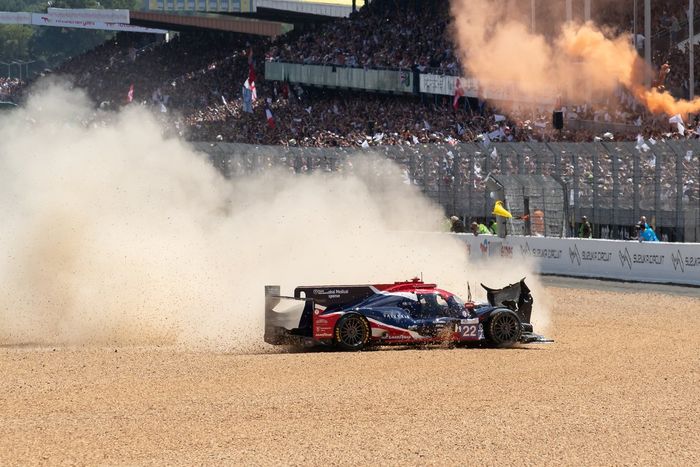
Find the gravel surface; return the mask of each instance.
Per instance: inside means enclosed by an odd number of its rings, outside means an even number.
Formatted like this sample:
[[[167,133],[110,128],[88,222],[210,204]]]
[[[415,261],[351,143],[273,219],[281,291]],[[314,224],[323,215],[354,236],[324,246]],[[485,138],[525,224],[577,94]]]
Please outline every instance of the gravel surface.
[[[0,347],[0,465],[73,464],[346,465],[350,464],[511,465],[535,464],[580,465],[700,465],[700,298],[637,292],[629,293],[551,287],[547,288],[554,309],[549,334],[557,343],[504,350],[460,349],[393,349],[355,353],[321,352],[244,355],[181,351],[165,348],[70,348]]]

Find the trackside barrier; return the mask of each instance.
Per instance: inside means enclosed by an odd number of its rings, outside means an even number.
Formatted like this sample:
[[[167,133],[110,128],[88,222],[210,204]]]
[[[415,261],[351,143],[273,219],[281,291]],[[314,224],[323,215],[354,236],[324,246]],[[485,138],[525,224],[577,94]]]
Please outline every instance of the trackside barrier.
[[[503,239],[491,235],[453,234],[466,243],[469,255],[472,260],[487,260],[497,258],[507,261],[533,260],[539,273],[571,276],[645,282],[693,285],[700,286],[700,243],[642,243],[635,241],[554,238],[519,236],[507,237]]]

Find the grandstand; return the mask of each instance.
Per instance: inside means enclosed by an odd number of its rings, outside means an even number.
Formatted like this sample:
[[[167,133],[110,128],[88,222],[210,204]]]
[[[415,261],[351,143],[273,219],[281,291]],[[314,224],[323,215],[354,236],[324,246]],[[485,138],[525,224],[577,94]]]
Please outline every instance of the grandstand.
[[[345,159],[361,151],[376,150],[401,164],[408,182],[420,187],[450,213],[482,219],[490,214],[483,181],[488,173],[550,175],[561,179],[570,193],[571,225],[583,214],[590,216],[599,237],[626,238],[639,214],[653,219],[659,233],[669,240],[695,239],[700,200],[700,154],[697,116],[685,116],[683,132],[664,115],[651,114],[622,88],[602,102],[564,102],[564,129],[553,128],[552,119],[556,96],[547,96],[535,105],[525,105],[509,92],[484,97],[473,82],[463,95],[455,95],[455,79],[464,72],[453,42],[449,3],[445,1],[375,0],[367,4],[346,2],[334,10],[327,3],[273,2],[151,1],[142,11],[131,11],[133,25],[171,30],[167,37],[125,32],[84,55],[74,57],[52,72],[82,86],[100,108],[115,109],[135,103],[153,107],[171,133],[190,140],[209,153],[226,174],[232,176],[271,165],[289,165],[299,173],[327,164],[340,167]],[[677,97],[690,97],[689,46],[681,44],[689,24],[680,1],[652,1],[653,62],[656,67],[667,61],[672,67],[665,85]],[[550,9],[541,0],[533,1],[532,31],[553,35],[552,16],[589,17],[630,36],[642,30],[642,8],[634,16],[633,0],[616,2],[612,8],[601,8],[602,2],[558,2]],[[254,77],[257,99],[246,109],[244,82]],[[4,96],[19,99],[28,89],[6,80]]]

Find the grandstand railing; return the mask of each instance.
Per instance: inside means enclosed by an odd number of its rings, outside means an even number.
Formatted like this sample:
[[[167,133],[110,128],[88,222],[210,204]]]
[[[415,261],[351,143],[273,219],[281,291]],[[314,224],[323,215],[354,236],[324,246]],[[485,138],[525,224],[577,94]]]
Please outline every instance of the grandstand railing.
[[[565,187],[569,232],[575,232],[578,220],[585,214],[593,224],[596,236],[604,238],[629,238],[633,233],[633,226],[643,214],[662,237],[672,240],[698,241],[700,233],[697,222],[700,205],[700,142],[696,140],[659,142],[649,145],[649,151],[639,150],[634,142],[561,143],[495,143],[487,147],[476,143],[462,143],[454,145],[413,145],[377,146],[369,149],[355,148],[309,148],[253,145],[230,143],[195,143],[227,177],[244,176],[277,167],[296,173],[352,171],[352,159],[364,153],[373,153],[394,161],[399,167],[399,177],[422,190],[426,195],[444,208],[447,214],[482,219],[490,217],[494,202],[484,184],[488,173],[507,175],[546,175],[561,180]],[[516,217],[524,213],[512,212]]]
[[[316,65],[267,61],[265,65],[265,80],[284,81],[322,87],[357,89],[379,92],[414,93],[414,72],[410,70],[392,69],[368,69],[355,67],[332,65]]]
[[[311,86],[356,89],[373,92],[384,92],[418,94],[454,95],[456,76],[444,74],[421,73],[416,70],[402,69],[373,69],[335,65],[317,65],[272,61],[266,61],[265,66],[265,80],[287,81]],[[487,93],[480,91],[478,81],[472,78],[462,78],[463,95],[467,97],[476,97],[500,101],[523,102],[534,102],[540,104],[555,104],[555,98],[548,95],[534,96],[521,94],[511,82],[490,86]]]

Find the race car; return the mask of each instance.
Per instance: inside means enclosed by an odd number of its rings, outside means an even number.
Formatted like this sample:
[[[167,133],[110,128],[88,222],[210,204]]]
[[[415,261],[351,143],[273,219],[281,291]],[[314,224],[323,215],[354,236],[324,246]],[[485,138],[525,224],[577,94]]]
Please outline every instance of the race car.
[[[533,300],[529,289],[523,280],[499,289],[493,289],[482,285],[487,293],[487,303],[476,303],[470,299],[465,302],[456,295],[441,289],[436,285],[416,279],[388,284],[301,286],[295,288],[293,297],[280,295],[280,286],[270,285],[265,287],[265,342],[275,345],[320,346],[333,347],[343,350],[360,350],[370,345],[415,344],[477,344],[495,347],[509,347],[519,343],[547,343],[552,341],[534,333],[530,322]]]

